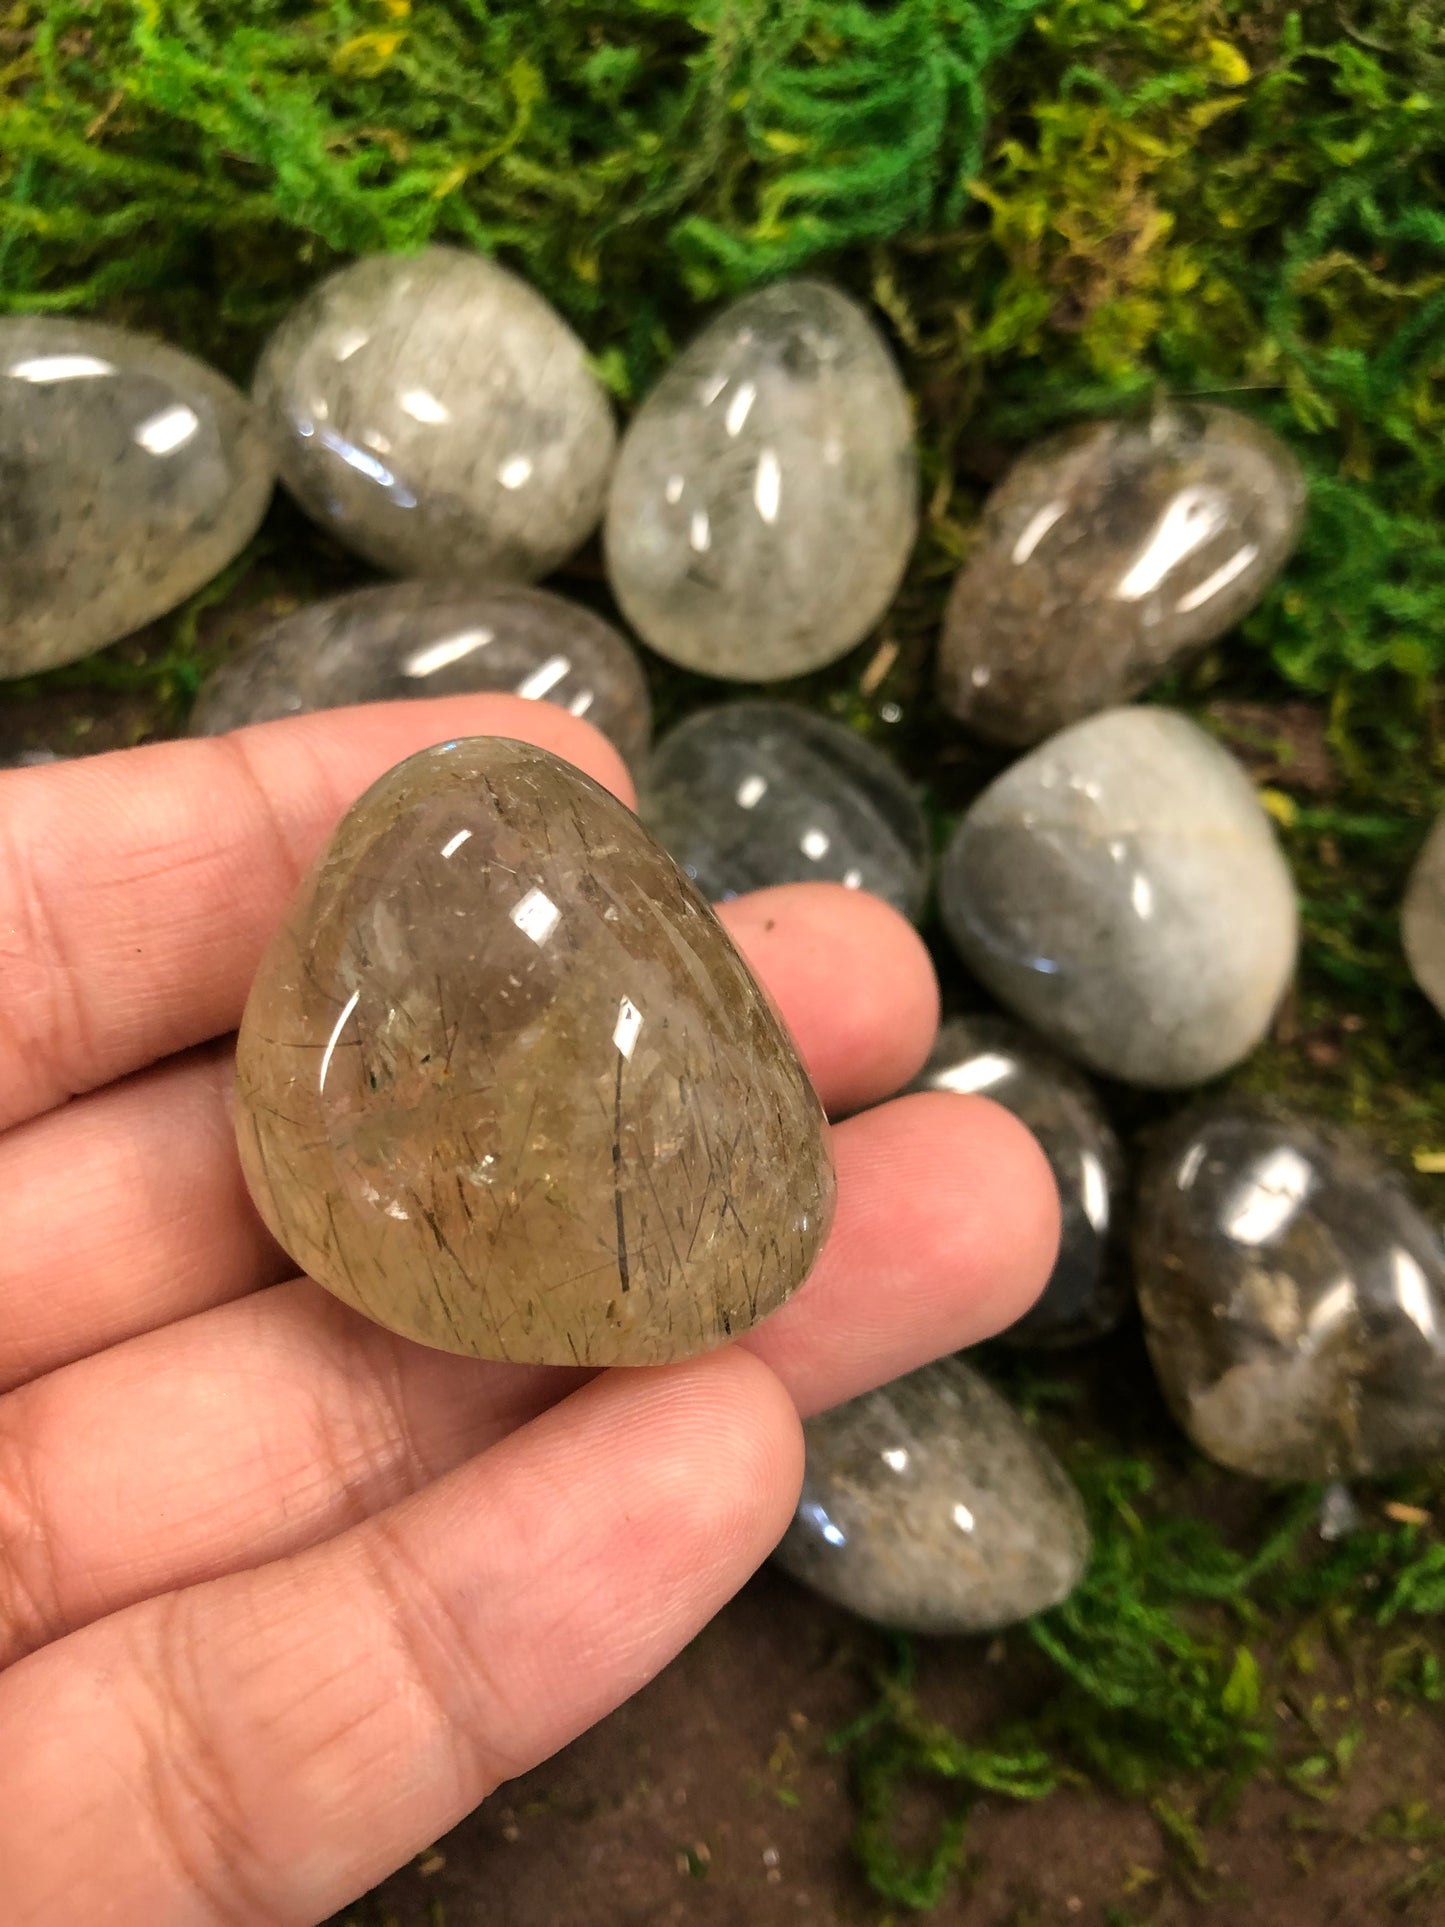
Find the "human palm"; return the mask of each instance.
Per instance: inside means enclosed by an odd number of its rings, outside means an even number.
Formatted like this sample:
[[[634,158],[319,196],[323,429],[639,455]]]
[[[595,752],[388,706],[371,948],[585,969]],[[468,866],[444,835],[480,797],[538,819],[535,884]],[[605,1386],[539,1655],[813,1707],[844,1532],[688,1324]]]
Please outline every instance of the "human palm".
[[[369,1324],[293,1273],[244,1194],[228,1116],[232,1032],[260,953],[304,867],[348,803],[383,769],[428,742],[494,732],[543,743],[631,800],[625,772],[606,742],[561,711],[503,696],[326,713],[240,733],[0,776],[0,1185],[8,1207],[0,1289],[0,1914],[9,1927],[315,1923],[643,1685],[741,1584],[783,1532],[798,1493],[803,1417],[1003,1326],[1045,1278],[1056,1232],[1052,1185],[1032,1139],[987,1101],[926,1094],[882,1103],[922,1062],[937,1014],[928,957],[910,927],[875,900],[825,885],[788,886],[728,905],[722,916],[787,1021],[836,1126],[838,1219],[813,1277],[783,1309],[731,1348],[679,1366],[594,1373],[480,1363],[427,1350]]]

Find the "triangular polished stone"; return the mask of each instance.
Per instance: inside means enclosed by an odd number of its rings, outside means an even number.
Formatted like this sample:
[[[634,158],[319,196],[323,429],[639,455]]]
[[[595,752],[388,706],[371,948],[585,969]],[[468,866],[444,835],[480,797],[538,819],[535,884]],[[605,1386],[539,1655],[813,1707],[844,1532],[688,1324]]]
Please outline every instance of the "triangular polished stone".
[[[595,1365],[653,1363],[695,1354],[741,1332],[778,1306],[807,1275],[829,1226],[835,1185],[822,1113],[789,1038],[713,913],[622,804],[554,755],[517,741],[485,737],[433,747],[389,771],[347,813],[262,962],[245,1011],[237,1051],[237,1130],[246,1181],[271,1231],[311,1277],[381,1324],[434,1347],[488,1358]]]

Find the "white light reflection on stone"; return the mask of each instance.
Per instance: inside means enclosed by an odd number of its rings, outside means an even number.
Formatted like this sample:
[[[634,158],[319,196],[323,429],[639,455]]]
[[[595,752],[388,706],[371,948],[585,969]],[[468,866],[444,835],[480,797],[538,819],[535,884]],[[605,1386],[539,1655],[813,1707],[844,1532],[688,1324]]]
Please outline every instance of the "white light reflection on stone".
[[[517,686],[516,694],[527,699],[538,700],[545,698],[569,672],[572,666],[569,658],[561,655],[554,655],[542,663]]]
[[[360,990],[356,989],[352,994],[340,1014],[324,1051],[320,1069],[318,1090],[323,1093],[332,1060],[343,1030],[359,1004]]]
[[[630,1061],[643,1023],[643,1015],[629,998],[624,997],[620,1003],[612,1041],[623,1058]]]
[[[1254,1175],[1240,1186],[1224,1217],[1224,1232],[1238,1243],[1254,1246],[1262,1245],[1277,1235],[1293,1218],[1312,1185],[1312,1170],[1307,1160],[1289,1146],[1280,1146],[1261,1161]]]
[[[406,658],[402,666],[403,674],[410,678],[423,679],[465,658],[494,641],[494,632],[486,629],[476,629],[462,632],[421,647]]]
[[[781,468],[775,451],[769,448],[763,450],[759,458],[753,490],[754,503],[761,519],[769,526],[775,523],[779,513],[781,490]]]
[[[1200,548],[1225,525],[1228,513],[1224,497],[1216,490],[1199,487],[1181,489],[1151,532],[1145,547],[1113,592],[1119,600],[1136,601],[1154,592],[1177,565]]]
[[[540,947],[547,942],[559,922],[561,913],[558,907],[541,889],[533,887],[512,909],[510,917],[516,927]]]
[[[401,409],[415,421],[428,425],[441,425],[451,420],[451,411],[427,389],[419,388],[404,391],[398,398]]]
[[[109,376],[116,372],[114,365],[97,357],[79,354],[32,357],[12,364],[5,370],[8,375],[32,384],[41,385],[72,380]]]
[[[199,416],[186,404],[176,404],[149,418],[135,429],[133,439],[143,449],[156,456],[166,455],[183,446],[193,438],[200,426]]]
[[[1035,513],[1018,537],[1012,552],[1011,561],[1016,565],[1021,565],[1029,559],[1044,536],[1064,514],[1067,506],[1062,499],[1043,506]]]

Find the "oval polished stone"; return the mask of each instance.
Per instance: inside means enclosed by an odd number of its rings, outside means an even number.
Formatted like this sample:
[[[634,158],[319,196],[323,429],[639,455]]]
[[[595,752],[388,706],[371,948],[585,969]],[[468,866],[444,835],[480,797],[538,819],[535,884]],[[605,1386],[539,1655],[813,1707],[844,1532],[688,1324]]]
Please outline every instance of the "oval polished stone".
[[[247,399],[223,376],[192,357],[148,336],[93,322],[51,318],[0,318],[0,441],[4,462],[4,514],[0,518],[0,676],[18,676],[75,660],[152,622],[211,580],[246,546],[265,513],[273,485],[272,464]]]
[[[304,607],[270,625],[207,678],[189,720],[191,734],[217,734],[255,722],[351,704],[484,691],[507,692],[553,703],[596,725],[635,767],[645,756],[650,734],[650,697],[638,655],[613,626],[579,605],[537,588],[416,581],[371,587]]]
[[[791,677],[833,661],[860,640],[884,614],[902,578],[917,530],[917,458],[908,399],[887,347],[866,313],[839,290],[813,281],[784,281],[751,294],[726,309],[676,358],[643,403],[623,439],[609,497],[605,533],[608,568],[618,604],[643,641],[677,664],[718,677],[763,681]]]
[[[983,1095],[1007,1108],[1035,1135],[1051,1167],[1061,1201],[1060,1253],[1042,1294],[1031,1310],[999,1337],[1015,1344],[1053,1348],[1082,1343],[1114,1328],[1128,1303],[1128,1288],[1118,1249],[1124,1198],[1125,1165],[1119,1142],[1091,1086],[1072,1066],[1006,1018],[971,1013],[944,1021],[925,1067],[908,1088]]]
[[[939,663],[940,694],[945,706],[979,734],[1008,745],[1028,745],[1090,713],[1129,698],[1224,632],[1254,606],[1297,542],[1305,505],[1305,479],[1289,450],[1270,432],[1228,408],[1174,404],[1144,419],[1089,423],[1052,437],[1021,456],[985,506],[978,541],[953,588],[945,616]]]
[[[1354,1135],[1275,1108],[1226,1097],[1185,1113],[1162,1136],[1144,1166],[1134,1236],[1138,1287],[1151,1356],[1172,1411],[1200,1449],[1231,1468],[1265,1478],[1321,1480],[1382,1473],[1431,1459],[1445,1450],[1445,1257],[1439,1238],[1391,1171]]]
[[[1090,1537],[1079,1495],[1057,1461],[994,1390],[962,1360],[949,1357],[807,1421],[804,1486],[793,1522],[773,1557],[784,1570],[837,1604],[888,1627],[925,1634],[972,1634],[1008,1625],[1060,1603],[1077,1584],[1088,1560]]]
[[[794,705],[760,702],[725,705],[694,714],[657,744],[639,805],[643,821],[710,901],[726,900],[752,890],[784,882],[824,880],[870,891],[913,918],[922,908],[929,875],[928,825],[912,789],[890,760],[855,731]]]
[[[940,904],[946,928],[964,961],[1000,1001],[1070,1055],[1103,1073],[1144,1086],[1173,1089],[1201,1082],[1235,1065],[1261,1041],[1291,978],[1298,944],[1294,885],[1268,819],[1239,763],[1187,718],[1164,708],[1123,708],[1078,723],[1031,752],[997,778],[963,815],[940,868]]]
[[[492,260],[455,249],[432,246],[413,256],[366,256],[326,278],[283,320],[263,352],[255,377],[254,395],[275,448],[282,481],[310,515],[357,552],[393,574],[531,579],[546,573],[585,541],[600,519],[615,448],[611,406],[588,366],[583,343],[539,294]]]
[[[1411,871],[1401,915],[1403,949],[1417,984],[1441,1014],[1445,1016],[1445,814],[1436,820]]]
[[[246,1007],[237,1047],[237,1123],[243,1170],[265,1222],[300,1266],[339,1297],[390,1329],[442,1349],[493,1359],[602,1366],[678,1360],[738,1335],[781,1303],[808,1273],[829,1226],[835,1186],[821,1110],[788,1037],[712,912],[624,806],[571,766],[531,745],[489,737],[437,745],[392,769],[349,810],[263,959]]]

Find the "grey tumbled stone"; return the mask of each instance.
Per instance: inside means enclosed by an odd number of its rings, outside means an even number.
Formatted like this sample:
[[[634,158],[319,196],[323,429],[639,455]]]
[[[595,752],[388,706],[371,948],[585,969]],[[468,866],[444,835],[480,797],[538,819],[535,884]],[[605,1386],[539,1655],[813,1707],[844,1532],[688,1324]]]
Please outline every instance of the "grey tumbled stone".
[[[1440,1012],[1445,1016],[1445,814],[1435,821],[1411,871],[1402,911],[1402,939],[1407,961],[1420,988]]]
[[[1087,1562],[1090,1537],[1079,1496],[1055,1458],[1026,1428],[1007,1403],[967,1363],[944,1359],[805,1422],[806,1472],[795,1519],[773,1557],[784,1570],[836,1603],[883,1625],[924,1634],[969,1634],[1005,1626],[1056,1605],[1076,1586]]]
[[[1199,1083],[1235,1065],[1261,1041],[1294,971],[1298,932],[1294,885],[1270,823],[1239,763],[1189,719],[1165,708],[1114,709],[1062,731],[1005,771],[963,815],[940,869],[940,904],[946,928],[965,963],[1006,1006],[1062,1049],[1098,1071],[1134,1083],[1168,1089]]]
[[[705,895],[716,902],[780,882],[827,880],[870,891],[911,917],[920,911],[928,881],[929,841],[926,819],[909,784],[888,758],[854,731],[796,705],[744,701],[698,712],[665,737],[654,751],[639,805],[643,821]]]
[[[917,531],[917,452],[908,400],[887,347],[865,312],[837,289],[812,281],[784,281],[745,297],[724,311],[679,355],[647,396],[623,439],[609,498],[605,534],[609,573],[620,607],[643,640],[674,662],[718,677],[769,682],[809,671],[840,657],[878,623],[900,582]]]
[[[0,676],[17,676],[75,660],[161,617],[219,573],[249,541],[265,512],[274,481],[271,461],[246,398],[218,372],[161,341],[108,325],[69,318],[0,318],[0,423],[5,505],[0,521]]]
[[[1435,1459],[1445,1448],[1445,1254],[1437,1231],[1410,1200],[1402,1183],[1361,1139],[1327,1123],[1228,1095],[1188,1111],[1164,1132],[1144,1165],[1134,1235],[1137,1279],[1151,1357],[1174,1414],[1202,1450],[1231,1468],[1266,1478],[1322,1480],[1384,1473]]]
[[[1292,454],[1271,432],[1226,407],[1179,405],[1161,407],[1143,419],[1089,423],[1050,438],[1023,454],[985,505],[978,540],[949,597],[939,658],[940,694],[946,706],[978,733],[1006,744],[1026,745],[1094,711],[1124,701],[1187,659],[1249,611],[1286,561],[1298,537],[1305,505],[1305,480]]]
[[[537,587],[422,581],[375,586],[306,606],[268,626],[247,646],[217,669],[203,686],[190,719],[191,734],[216,734],[252,723],[350,704],[485,691],[506,692],[549,701],[596,725],[635,767],[644,758],[650,734],[650,697],[637,653],[616,629],[591,611]]]
[[[1124,1157],[1117,1138],[1088,1080],[1054,1052],[1007,1018],[971,1013],[944,1021],[928,1060],[909,1088],[984,1096],[1008,1109],[1035,1135],[1050,1165],[1059,1195],[1061,1221],[1059,1254],[1041,1297],[1023,1317],[999,1336],[1020,1345],[1056,1348],[1080,1343],[1113,1329],[1128,1303],[1128,1287],[1119,1249],[1125,1182]]]
[[[253,389],[287,488],[314,518],[360,554],[392,573],[532,580],[559,563],[586,539],[600,518],[616,444],[610,403],[587,365],[583,343],[541,296],[494,261],[456,249],[432,246],[413,256],[366,256],[321,281],[280,324],[261,356]]]

